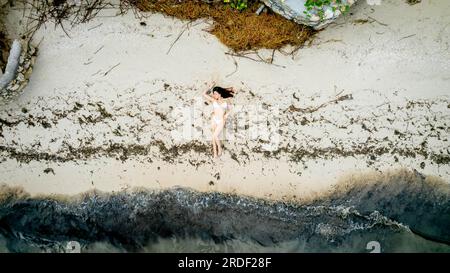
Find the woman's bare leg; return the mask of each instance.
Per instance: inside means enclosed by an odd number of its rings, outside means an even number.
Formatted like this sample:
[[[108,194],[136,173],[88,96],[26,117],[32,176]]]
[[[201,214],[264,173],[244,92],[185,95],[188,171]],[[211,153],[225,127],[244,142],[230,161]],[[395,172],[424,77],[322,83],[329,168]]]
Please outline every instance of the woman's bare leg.
[[[221,156],[222,152],[221,142],[220,142],[219,138],[216,138],[216,143],[218,151],[217,150],[217,155],[220,156]]]
[[[220,142],[219,136],[221,132],[222,131],[224,126],[223,121],[216,126],[216,127],[214,131],[213,138],[214,139],[217,146],[217,153],[219,157],[222,153],[221,140]]]
[[[215,140],[214,135],[215,130],[217,126],[216,125],[213,119],[212,121],[212,141],[213,153],[213,157],[216,158],[217,156],[217,149]]]
[[[213,153],[213,157],[216,158],[218,157],[217,148],[217,146],[214,138],[212,139]]]

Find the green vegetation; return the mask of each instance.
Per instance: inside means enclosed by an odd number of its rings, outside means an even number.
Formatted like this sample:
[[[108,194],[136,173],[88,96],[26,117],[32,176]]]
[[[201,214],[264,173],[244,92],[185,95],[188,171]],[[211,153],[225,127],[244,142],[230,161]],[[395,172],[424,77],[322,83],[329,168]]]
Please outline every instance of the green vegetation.
[[[248,1],[246,0],[224,0],[224,3],[228,4],[234,9],[236,9],[240,11],[245,10],[248,6]]]
[[[305,4],[306,10],[305,12],[304,10],[305,15],[309,18],[311,18],[313,14],[317,15],[321,21],[323,21],[325,17],[325,11],[327,7],[330,7],[333,13],[339,10],[343,14],[349,11],[350,5],[346,3],[345,2],[344,4],[342,0],[306,0]]]

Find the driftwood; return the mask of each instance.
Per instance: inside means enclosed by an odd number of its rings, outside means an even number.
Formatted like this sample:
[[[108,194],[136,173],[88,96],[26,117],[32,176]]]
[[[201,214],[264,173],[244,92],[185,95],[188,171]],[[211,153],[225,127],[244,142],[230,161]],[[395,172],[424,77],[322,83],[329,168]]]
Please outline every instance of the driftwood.
[[[114,6],[114,5],[105,0],[85,0],[81,1],[77,0],[58,1],[46,0],[24,0],[25,3],[31,7],[31,12],[27,17],[27,28],[29,31],[26,36],[32,38],[35,32],[45,23],[51,21],[55,23],[55,25],[60,26],[67,36],[70,37],[65,28],[64,23],[65,22],[73,26],[80,23],[84,23],[89,21],[96,16],[97,16],[100,10]]]
[[[315,107],[299,108],[298,108],[293,105],[291,105],[288,109],[288,111],[292,112],[311,113],[318,111],[319,109],[327,106],[331,104],[346,100],[351,100],[353,99],[352,94],[340,95],[343,91],[340,91],[335,97],[335,98],[329,101],[325,102],[320,105]]]
[[[339,7],[341,5],[345,7],[346,5],[351,6],[358,0],[350,0],[332,1],[328,4],[324,4],[322,8],[313,8],[310,10],[305,6],[306,0],[260,0],[273,11],[288,19],[300,24],[310,26],[317,30],[322,29],[337,19],[342,13]],[[323,12],[323,17],[319,16],[320,12]]]
[[[4,74],[0,76],[0,90],[1,90],[7,87],[11,81],[15,78],[19,64],[19,59],[21,54],[22,48],[21,44],[18,40],[14,40],[10,52]]]

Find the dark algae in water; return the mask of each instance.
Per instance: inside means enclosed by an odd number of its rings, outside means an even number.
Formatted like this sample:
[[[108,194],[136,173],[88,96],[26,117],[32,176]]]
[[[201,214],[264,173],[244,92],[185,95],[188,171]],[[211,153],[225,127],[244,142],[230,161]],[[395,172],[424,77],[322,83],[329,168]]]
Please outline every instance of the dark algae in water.
[[[368,213],[375,210],[389,218],[401,223],[405,224],[415,233],[428,239],[442,242],[450,245],[450,184],[439,179],[425,176],[415,170],[411,172],[404,170],[382,175],[363,175],[355,176],[340,184],[324,199],[326,205],[340,204],[353,207],[361,213]]]
[[[84,251],[121,251],[134,252],[157,251],[180,252],[186,251],[249,252],[267,251],[276,252],[367,252],[366,246],[369,241],[379,241],[383,252],[450,252],[450,205],[449,184],[434,178],[423,177],[411,172],[399,171],[391,174],[354,176],[341,183],[332,191],[313,200],[287,203],[219,193],[201,193],[189,189],[179,188],[156,192],[140,190],[110,194],[91,192],[72,197],[32,197],[17,188],[1,187],[0,204],[0,251],[16,252],[63,251],[67,241],[78,241]]]

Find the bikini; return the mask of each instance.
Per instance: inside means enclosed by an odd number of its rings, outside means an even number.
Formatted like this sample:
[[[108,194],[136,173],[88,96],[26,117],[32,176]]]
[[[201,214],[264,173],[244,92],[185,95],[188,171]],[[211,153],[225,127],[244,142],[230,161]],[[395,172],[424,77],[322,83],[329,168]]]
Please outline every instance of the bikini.
[[[225,111],[227,107],[227,103],[225,102],[223,102],[223,103],[219,105],[220,104],[215,101],[213,103],[213,108],[216,109],[220,107],[222,107],[224,111]],[[213,118],[216,124],[221,124],[219,123],[223,122],[223,118],[218,117],[214,115]]]

